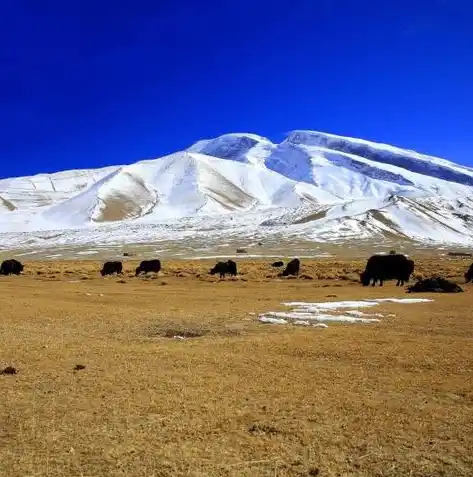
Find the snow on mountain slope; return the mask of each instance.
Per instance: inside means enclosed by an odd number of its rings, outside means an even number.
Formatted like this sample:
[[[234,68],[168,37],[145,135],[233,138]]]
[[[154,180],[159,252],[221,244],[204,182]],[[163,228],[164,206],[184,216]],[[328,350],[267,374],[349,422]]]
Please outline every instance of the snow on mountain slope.
[[[455,199],[437,198],[412,198],[393,196],[383,199],[375,198],[351,201],[341,204],[321,206],[311,211],[306,211],[295,218],[292,214],[280,216],[277,223],[291,228],[291,233],[295,236],[303,236],[315,241],[338,241],[372,239],[400,239],[436,243],[473,244],[473,199],[469,198]],[[262,225],[271,225],[275,222],[269,221]]]
[[[285,142],[306,147],[316,147],[349,154],[370,160],[374,163],[396,165],[400,170],[405,170],[442,180],[469,186],[473,186],[473,169],[459,165],[443,159],[425,155],[391,146],[372,142],[364,140],[345,137],[325,133],[310,131],[292,131]]]
[[[320,187],[340,197],[381,197],[391,194],[420,197],[435,194],[453,197],[462,194],[469,194],[472,190],[470,186],[441,179],[433,179],[428,176],[389,164],[381,163],[359,156],[342,152],[335,152],[326,148],[305,146],[306,151],[311,155],[312,165],[313,182]]]
[[[0,180],[0,212],[2,208],[2,205],[11,211],[18,209],[35,209],[39,207],[51,205],[67,199],[92,185],[102,178],[116,170],[119,166],[113,166],[100,169],[84,170],[77,170],[65,171],[52,174],[42,174],[26,177],[3,179]]]
[[[81,193],[46,210],[43,215],[48,221],[75,226],[82,226],[90,222],[97,223],[142,218],[148,221],[175,218],[180,218],[197,214],[218,214],[264,206],[269,207],[298,207],[305,201],[316,203],[321,200],[332,202],[336,199],[313,185],[296,183],[275,172],[249,164],[228,161],[196,153],[181,152],[156,160],[150,160],[119,168],[103,178]]]
[[[377,167],[373,172],[368,164],[358,167],[354,166],[355,162],[343,157],[342,154],[325,150],[289,144],[284,144],[279,146],[266,162],[267,167],[295,180],[310,182],[341,199],[348,198],[383,197],[392,194],[421,194],[421,190],[414,185],[395,173],[389,173]]]
[[[26,254],[35,253],[40,250],[60,248],[64,250],[87,246],[92,251],[119,249],[124,245],[138,244],[149,245],[150,254],[159,249],[159,255],[172,255],[175,247],[186,250],[185,256],[200,256],[225,249],[226,255],[237,244],[256,244],[261,241],[269,245],[275,254],[299,254],[300,246],[306,241],[323,243],[342,243],[355,249],[364,242],[369,242],[375,247],[401,242],[420,242],[426,245],[446,245],[473,246],[473,199],[410,199],[403,197],[392,197],[388,199],[366,199],[349,201],[343,204],[314,204],[306,203],[296,208],[268,208],[234,211],[229,214],[198,215],[179,219],[139,220],[103,223],[99,226],[79,228],[37,230],[25,233],[17,232],[5,233],[1,235],[0,249],[25,249]]]
[[[413,196],[426,196],[434,194],[453,196],[460,194],[469,194],[473,185],[473,169],[455,164],[449,161],[378,143],[313,131],[292,131],[281,144],[273,144],[265,138],[256,135],[228,134],[215,139],[198,142],[190,149],[221,158],[249,162],[262,165],[296,181],[312,183],[340,198],[352,197],[361,198],[368,196],[377,197],[393,194]]]
[[[200,141],[196,143],[187,150],[190,152],[196,152],[224,159],[249,163],[257,165],[264,165],[267,158],[276,147],[266,138],[253,134],[234,133],[223,135],[214,139]]]
[[[229,134],[199,141],[186,150],[159,159],[143,161],[128,165],[0,180],[0,232],[3,242],[18,246],[15,240],[30,241],[17,233],[33,234],[37,231],[59,231],[57,240],[94,240],[111,230],[127,239],[130,227],[140,227],[140,240],[155,239],[155,226],[170,237],[194,236],[204,229],[207,236],[222,234],[254,234],[256,229],[265,234],[325,241],[388,237],[415,240],[473,244],[473,173],[473,169],[441,159],[383,144],[313,131],[293,131],[278,145],[265,138],[254,134]],[[216,228],[215,234],[208,232],[212,227]]]

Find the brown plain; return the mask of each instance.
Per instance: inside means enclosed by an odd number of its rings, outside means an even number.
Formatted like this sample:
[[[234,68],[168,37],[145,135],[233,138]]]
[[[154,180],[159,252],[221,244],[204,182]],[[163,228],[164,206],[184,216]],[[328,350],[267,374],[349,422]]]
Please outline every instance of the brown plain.
[[[429,477],[473,475],[473,366],[472,285],[462,285],[466,293],[408,295],[391,281],[382,288],[364,288],[355,280],[365,261],[323,259],[315,261],[302,260],[301,279],[278,279],[267,261],[238,260],[240,277],[221,281],[206,274],[214,261],[165,261],[159,277],[135,278],[133,272],[138,262],[126,261],[124,277],[101,278],[99,262],[25,262],[25,277],[0,277],[0,368],[15,366],[17,375],[0,375],[0,475],[8,477],[104,476],[151,477],[174,476],[331,476]],[[382,304],[375,310],[385,316],[376,324],[330,324],[328,329],[259,324],[256,319],[259,313],[284,309],[282,301],[322,301],[401,296],[430,297],[435,302],[414,304]],[[440,274],[462,283],[469,260],[428,258],[417,261],[417,276]]]

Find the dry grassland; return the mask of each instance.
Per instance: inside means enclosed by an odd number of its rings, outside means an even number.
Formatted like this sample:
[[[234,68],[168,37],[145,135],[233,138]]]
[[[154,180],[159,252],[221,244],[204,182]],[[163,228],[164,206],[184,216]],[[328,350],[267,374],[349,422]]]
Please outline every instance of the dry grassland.
[[[332,324],[326,329],[258,324],[256,314],[283,309],[281,301],[319,301],[402,296],[406,293],[389,282],[384,288],[363,288],[355,280],[364,262],[326,260],[303,262],[302,279],[278,279],[266,262],[239,261],[240,278],[221,281],[207,275],[211,262],[165,262],[161,276],[141,280],[133,277],[134,261],[125,262],[126,276],[102,279],[98,262],[26,262],[25,277],[0,277],[0,368],[10,365],[18,369],[18,375],[0,375],[0,475],[8,477],[105,476],[149,477],[178,476],[283,476],[444,477],[473,475],[473,331],[471,307],[473,286],[465,285],[465,294],[431,295],[435,302],[418,304],[383,304],[375,309],[386,316],[377,324]],[[423,260],[417,264],[417,274],[424,276],[436,273],[461,281],[469,260]],[[189,336],[183,340],[171,338],[177,334]],[[86,369],[73,370],[78,363]]]

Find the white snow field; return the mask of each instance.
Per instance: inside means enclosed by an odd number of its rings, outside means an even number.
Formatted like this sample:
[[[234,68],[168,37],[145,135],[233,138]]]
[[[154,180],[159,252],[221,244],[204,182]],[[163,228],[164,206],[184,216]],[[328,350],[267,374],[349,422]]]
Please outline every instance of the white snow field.
[[[371,308],[383,303],[390,302],[395,303],[408,304],[430,302],[434,300],[421,298],[417,299],[409,298],[405,299],[401,298],[385,298],[383,299],[374,299],[358,301],[323,302],[317,303],[295,302],[283,303],[283,305],[293,309],[288,312],[267,312],[259,315],[258,320],[263,323],[276,324],[290,324],[298,326],[314,326],[321,327],[320,325],[329,322],[364,323],[372,323],[379,322],[383,315],[379,313],[364,313],[357,308]]]
[[[281,241],[341,242],[351,240],[376,240],[394,238],[434,244],[456,244],[468,246],[473,244],[473,169],[442,159],[374,142],[311,131],[293,131],[279,145],[254,134],[229,134],[213,139],[199,141],[187,149],[158,159],[93,170],[79,170],[0,180],[0,247],[4,249],[131,243],[150,243],[196,239],[210,245],[232,237],[271,237]]]

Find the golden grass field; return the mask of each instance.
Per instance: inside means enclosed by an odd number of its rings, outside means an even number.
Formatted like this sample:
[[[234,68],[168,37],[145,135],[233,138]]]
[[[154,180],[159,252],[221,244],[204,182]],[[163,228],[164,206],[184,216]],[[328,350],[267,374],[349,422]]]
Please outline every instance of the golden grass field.
[[[0,475],[8,477],[103,476],[152,477],[175,476],[322,476],[437,477],[473,475],[473,285],[463,285],[465,294],[421,294],[435,302],[415,304],[382,304],[376,309],[386,316],[374,324],[330,324],[327,329],[261,324],[255,319],[260,312],[283,310],[282,301],[319,301],[406,296],[405,291],[389,281],[384,287],[364,288],[355,280],[365,261],[327,259],[303,262],[301,279],[279,279],[266,261],[254,261],[238,259],[240,276],[234,280],[207,276],[212,261],[163,262],[163,270],[157,278],[136,279],[132,272],[137,262],[125,262],[125,277],[102,278],[99,274],[100,263],[91,261],[57,262],[25,262],[25,276],[0,278],[0,368],[10,365],[18,369],[18,375],[0,375]],[[437,273],[461,282],[470,261],[433,258],[416,261],[418,277]],[[181,340],[171,339],[177,333],[196,337]],[[73,371],[76,364],[85,365],[85,370]]]

